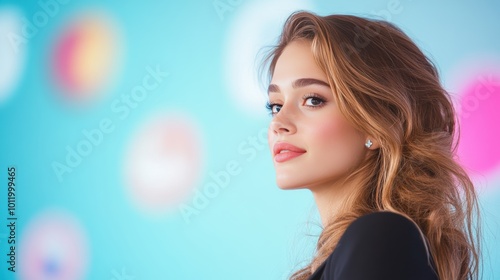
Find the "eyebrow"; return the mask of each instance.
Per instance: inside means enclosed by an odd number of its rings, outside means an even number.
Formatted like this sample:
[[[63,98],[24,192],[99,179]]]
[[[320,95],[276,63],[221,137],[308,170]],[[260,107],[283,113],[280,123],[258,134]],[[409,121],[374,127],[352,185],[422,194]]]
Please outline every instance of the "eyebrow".
[[[295,80],[292,84],[292,85],[294,89],[311,85],[318,85],[325,86],[329,88],[330,88],[330,85],[324,81],[312,78],[303,78]],[[270,84],[268,88],[268,96],[270,92],[280,92],[280,91],[279,87],[275,84]]]

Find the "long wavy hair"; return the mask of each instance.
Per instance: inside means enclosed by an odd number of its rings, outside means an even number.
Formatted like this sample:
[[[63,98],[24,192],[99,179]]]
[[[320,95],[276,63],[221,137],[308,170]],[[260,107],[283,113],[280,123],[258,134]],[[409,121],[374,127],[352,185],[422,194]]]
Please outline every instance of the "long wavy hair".
[[[286,21],[277,45],[273,46],[261,64],[270,82],[278,59],[286,46],[294,40],[310,40],[315,61],[326,74],[339,108],[347,120],[360,130],[374,138],[380,145],[347,179],[360,178],[363,187],[354,192],[344,201],[340,211],[325,225],[319,237],[314,257],[308,265],[294,272],[290,279],[297,280],[307,279],[326,259],[332,252],[343,233],[353,220],[365,214],[378,211],[391,211],[404,215],[415,223],[428,243],[428,250],[434,261],[440,280],[475,279],[479,278],[480,248],[479,206],[474,186],[467,174],[455,159],[459,130],[451,97],[441,86],[436,67],[404,32],[387,21],[347,15],[335,15],[321,16],[305,11],[296,11]]]

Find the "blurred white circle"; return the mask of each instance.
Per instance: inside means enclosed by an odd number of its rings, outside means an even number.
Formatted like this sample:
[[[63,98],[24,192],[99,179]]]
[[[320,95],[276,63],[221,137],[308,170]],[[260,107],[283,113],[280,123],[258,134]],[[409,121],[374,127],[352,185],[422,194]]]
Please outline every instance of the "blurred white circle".
[[[144,124],[140,128],[133,136],[127,151],[125,162],[125,179],[130,196],[134,203],[147,212],[159,213],[175,207],[186,199],[194,190],[200,180],[204,161],[201,132],[196,122],[188,115],[176,113],[154,117]]]
[[[9,7],[0,8],[0,103],[4,103],[14,90],[18,83],[23,69],[26,52],[26,45],[28,42],[29,38],[26,38],[22,32],[22,14],[18,9]]]
[[[275,0],[277,1],[265,1],[250,1],[235,8],[235,16],[228,33],[225,50],[225,79],[230,96],[243,113],[250,117],[258,118],[266,116],[265,103],[267,99],[267,92],[260,86],[258,78],[258,69],[261,57],[259,52],[263,47],[275,45],[280,34],[285,21],[292,12],[299,10],[311,10],[310,1],[301,0],[297,1]]]

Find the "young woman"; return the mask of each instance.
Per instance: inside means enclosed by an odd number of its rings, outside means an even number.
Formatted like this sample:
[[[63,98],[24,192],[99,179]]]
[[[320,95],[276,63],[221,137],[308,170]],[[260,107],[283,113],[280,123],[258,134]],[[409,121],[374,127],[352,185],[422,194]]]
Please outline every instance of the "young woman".
[[[282,189],[306,188],[312,191],[322,220],[323,230],[318,240],[316,254],[310,264],[294,273],[290,279],[349,279],[434,279],[449,280],[478,278],[479,254],[478,209],[476,193],[470,179],[455,159],[456,140],[455,135],[456,123],[454,110],[450,97],[440,84],[436,67],[401,30],[388,22],[347,15],[320,16],[304,11],[297,11],[287,19],[277,46],[273,47],[263,64],[269,70],[268,105],[272,118],[267,134],[276,172],[277,185]]]

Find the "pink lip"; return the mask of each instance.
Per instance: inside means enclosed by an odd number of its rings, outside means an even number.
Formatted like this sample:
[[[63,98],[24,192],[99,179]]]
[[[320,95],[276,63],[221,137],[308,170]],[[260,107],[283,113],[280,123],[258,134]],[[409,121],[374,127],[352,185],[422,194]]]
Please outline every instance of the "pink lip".
[[[273,150],[274,158],[276,162],[283,162],[304,154],[306,150],[297,147],[291,144],[284,142],[278,142],[274,145]],[[288,150],[288,152],[280,153],[283,150]]]

